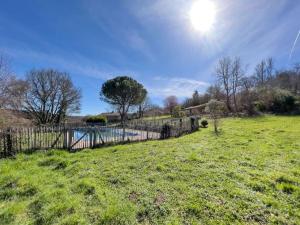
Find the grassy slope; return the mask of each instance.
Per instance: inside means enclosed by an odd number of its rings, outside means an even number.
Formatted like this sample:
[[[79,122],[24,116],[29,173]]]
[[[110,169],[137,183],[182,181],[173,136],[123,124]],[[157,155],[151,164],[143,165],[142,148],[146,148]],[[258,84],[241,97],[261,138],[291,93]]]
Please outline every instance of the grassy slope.
[[[223,122],[222,134],[216,137],[210,128],[176,139],[161,141],[155,141],[103,148],[96,150],[87,150],[74,154],[58,151],[28,155],[19,155],[16,160],[0,160],[0,224],[133,224],[137,223],[146,224],[192,224],[275,223],[295,224],[300,222],[300,117],[264,117],[253,119],[228,119]]]

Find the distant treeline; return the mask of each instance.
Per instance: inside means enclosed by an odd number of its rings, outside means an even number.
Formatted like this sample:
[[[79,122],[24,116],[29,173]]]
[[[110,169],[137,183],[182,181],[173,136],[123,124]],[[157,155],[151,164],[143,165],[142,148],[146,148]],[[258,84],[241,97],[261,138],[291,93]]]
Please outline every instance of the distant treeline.
[[[229,113],[253,115],[261,112],[280,113],[300,113],[300,64],[296,64],[293,68],[277,71],[274,68],[274,62],[272,58],[266,59],[257,64],[252,74],[247,73],[246,68],[239,58],[223,57],[225,58],[220,59],[215,69],[216,82],[206,90],[205,94],[199,94],[196,90],[191,98],[186,99],[181,106],[186,107],[199,105],[207,103],[209,100],[214,99],[224,102]]]

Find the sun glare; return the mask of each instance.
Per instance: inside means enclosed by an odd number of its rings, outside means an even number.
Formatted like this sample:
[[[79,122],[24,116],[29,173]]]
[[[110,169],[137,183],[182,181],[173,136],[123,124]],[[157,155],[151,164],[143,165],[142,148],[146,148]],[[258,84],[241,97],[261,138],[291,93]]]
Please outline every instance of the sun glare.
[[[209,31],[212,27],[215,21],[216,14],[216,10],[215,5],[211,0],[198,0],[193,3],[189,13],[189,17],[192,25],[194,29],[204,33]]]

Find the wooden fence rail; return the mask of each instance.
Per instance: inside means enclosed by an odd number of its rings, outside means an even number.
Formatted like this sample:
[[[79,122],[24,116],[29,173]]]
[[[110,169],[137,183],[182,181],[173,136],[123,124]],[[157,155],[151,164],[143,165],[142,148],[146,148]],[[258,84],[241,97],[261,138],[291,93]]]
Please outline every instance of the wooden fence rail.
[[[129,121],[124,128],[119,125],[108,126],[92,125],[82,125],[82,124],[59,126],[27,127],[14,127],[0,130],[0,158],[9,157],[21,152],[32,152],[37,150],[60,149],[66,149],[70,151],[74,151],[86,148],[92,148],[99,147],[106,144],[148,140],[153,139],[162,139],[172,137],[177,137],[185,133],[193,132],[198,129],[198,122],[197,118],[185,118],[166,121]]]

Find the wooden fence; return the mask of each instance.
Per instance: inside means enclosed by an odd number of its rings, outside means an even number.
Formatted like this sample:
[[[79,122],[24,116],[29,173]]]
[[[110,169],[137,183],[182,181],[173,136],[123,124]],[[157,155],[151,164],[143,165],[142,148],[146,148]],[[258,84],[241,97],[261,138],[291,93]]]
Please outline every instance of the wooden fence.
[[[32,152],[37,150],[60,149],[66,149],[70,151],[74,151],[82,149],[99,147],[108,144],[158,139],[163,139],[171,137],[177,137],[185,133],[193,132],[199,128],[197,118],[185,118],[181,119],[175,119],[167,121],[129,121],[124,128],[119,125],[108,126],[75,124],[70,124],[62,126],[25,127],[14,127],[0,130],[0,158],[9,157],[21,152]]]

